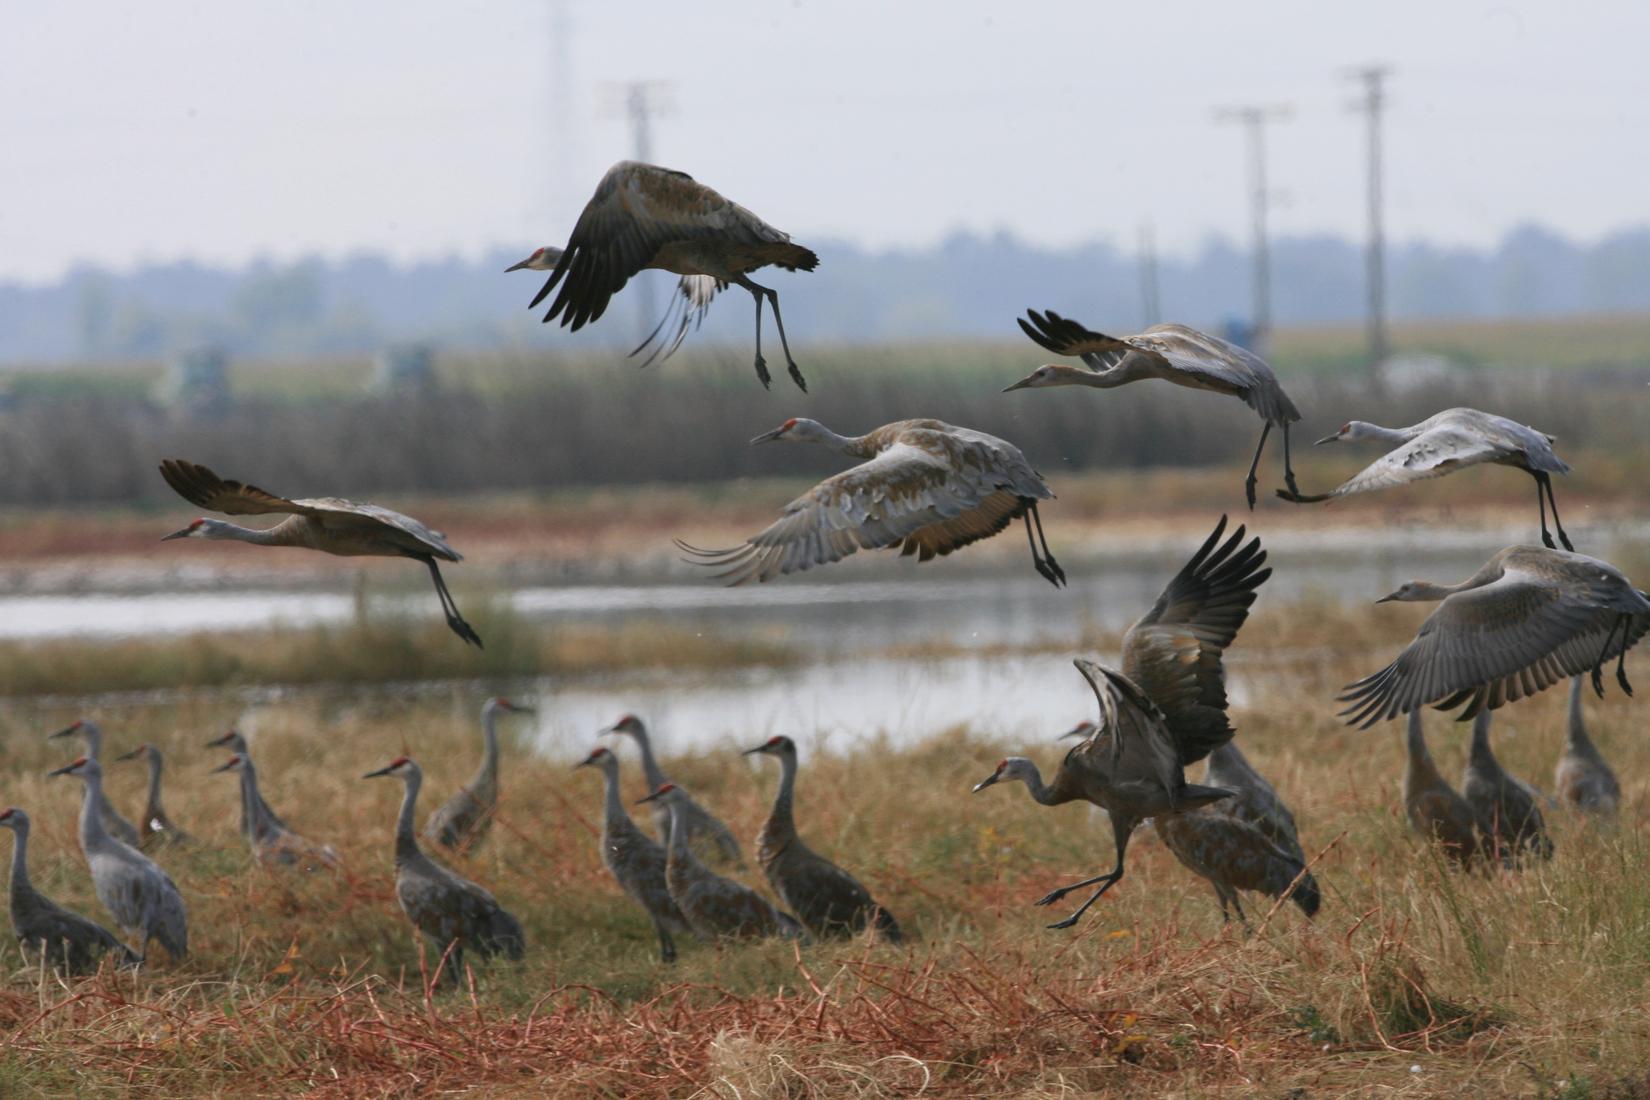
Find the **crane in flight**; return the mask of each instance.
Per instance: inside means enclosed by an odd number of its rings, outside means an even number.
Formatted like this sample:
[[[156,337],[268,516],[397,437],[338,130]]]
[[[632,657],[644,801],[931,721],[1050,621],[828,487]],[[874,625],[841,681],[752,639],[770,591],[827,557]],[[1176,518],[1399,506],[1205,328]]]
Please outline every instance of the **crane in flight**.
[[[1517,468],[1531,475],[1537,485],[1542,541],[1548,549],[1557,549],[1546,523],[1547,505],[1551,504],[1554,526],[1565,551],[1574,549],[1561,524],[1551,482],[1551,474],[1566,474],[1571,468],[1553,453],[1554,437],[1507,418],[1469,408],[1451,408],[1406,428],[1388,428],[1362,421],[1348,421],[1336,433],[1316,441],[1316,445],[1348,441],[1377,440],[1395,448],[1329,492],[1306,495],[1290,489],[1277,489],[1278,497],[1298,504],[1315,503],[1438,477],[1472,466],[1489,463]]]
[[[169,459],[160,464],[161,475],[178,494],[197,506],[230,515],[283,515],[287,518],[267,529],[252,529],[210,518],[197,518],[186,527],[164,537],[162,541],[187,538],[239,541],[258,545],[299,547],[336,555],[403,557],[422,562],[428,568],[449,627],[463,640],[482,648],[481,639],[459,613],[437,565],[437,559],[458,563],[463,558],[446,543],[443,534],[406,515],[372,504],[356,503],[336,497],[289,499],[241,482],[223,479],[204,466],[180,459]]]
[[[1298,492],[1290,457],[1290,425],[1302,417],[1265,360],[1236,345],[1181,324],[1158,324],[1137,335],[1114,337],[1095,332],[1052,311],[1028,310],[1026,319],[1018,319],[1019,326],[1035,343],[1056,354],[1080,357],[1086,369],[1058,364],[1046,364],[1003,391],[1075,385],[1109,389],[1146,379],[1160,379],[1185,387],[1240,397],[1265,422],[1245,484],[1246,498],[1251,511],[1255,507],[1258,464],[1272,427],[1282,428],[1286,483],[1292,492]]]
[[[612,297],[635,275],[646,269],[665,270],[681,276],[709,276],[720,285],[738,285],[751,293],[756,303],[756,373],[765,388],[772,382],[760,348],[762,303],[770,303],[791,378],[806,392],[806,381],[789,351],[776,291],[751,281],[748,274],[772,264],[790,271],[813,271],[819,257],[743,207],[682,172],[635,161],[621,161],[608,170],[579,217],[566,246],[529,308],[536,308],[553,290],[557,292],[543,321],[556,320],[573,331],[600,318]]]
[[[776,441],[817,443],[862,462],[828,478],[788,504],[781,519],[735,548],[707,551],[676,540],[693,563],[723,570],[715,576],[735,586],[754,579],[760,582],[841,560],[861,549],[901,548],[902,554],[925,562],[1001,532],[1016,519],[1024,519],[1035,570],[1057,588],[1065,584],[1065,573],[1054,560],[1042,531],[1038,503],[1055,497],[1018,447],[994,436],[930,419],[899,420],[857,437],[841,436],[813,419],[791,418],[778,428],[752,439],[752,445]]]

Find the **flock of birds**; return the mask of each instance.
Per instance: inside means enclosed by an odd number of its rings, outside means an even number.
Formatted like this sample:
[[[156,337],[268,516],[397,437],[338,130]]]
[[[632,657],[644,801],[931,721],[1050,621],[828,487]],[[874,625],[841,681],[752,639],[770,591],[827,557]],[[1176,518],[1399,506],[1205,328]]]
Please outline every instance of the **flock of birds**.
[[[1439,603],[1394,661],[1344,690],[1342,716],[1361,727],[1407,715],[1406,809],[1414,827],[1460,865],[1510,866],[1551,854],[1539,794],[1501,769],[1488,743],[1491,712],[1570,678],[1570,736],[1556,773],[1558,797],[1583,811],[1613,813],[1620,787],[1581,724],[1584,679],[1602,696],[1605,666],[1630,696],[1624,656],[1650,629],[1650,598],[1608,562],[1576,553],[1559,517],[1550,475],[1568,472],[1547,434],[1492,413],[1458,407],[1402,429],[1353,420],[1318,444],[1375,440],[1392,449],[1342,485],[1318,495],[1300,491],[1290,456],[1290,429],[1302,416],[1263,358],[1178,323],[1116,338],[1053,313],[1030,310],[1018,324],[1037,345],[1083,364],[1044,364],[1004,391],[1075,385],[1108,389],[1148,378],[1241,398],[1264,422],[1244,490],[1253,511],[1260,460],[1273,427],[1282,431],[1285,500],[1304,505],[1403,485],[1487,462],[1524,470],[1536,483],[1542,545],[1507,546],[1460,584],[1409,582],[1383,600]],[[1029,758],[1006,758],[974,790],[1017,779],[1045,806],[1083,799],[1107,811],[1114,834],[1113,869],[1048,893],[1039,905],[1097,887],[1059,927],[1068,927],[1123,877],[1129,838],[1148,820],[1176,859],[1212,884],[1224,914],[1244,917],[1239,891],[1290,899],[1310,917],[1322,901],[1289,807],[1233,742],[1222,663],[1270,569],[1259,539],[1224,518],[1124,638],[1121,670],[1083,659],[1074,663],[1097,697],[1098,720],[1084,723],[1049,783]],[[928,562],[1023,522],[1034,569],[1056,587],[1067,582],[1044,533],[1040,506],[1055,495],[1015,444],[933,419],[903,420],[852,437],[797,417],[751,441],[818,443],[857,463],[793,499],[774,523],[731,549],[679,548],[728,584],[771,581],[868,550],[894,548]],[[598,746],[579,764],[604,774],[602,858],[624,892],[650,915],[666,962],[682,933],[708,940],[860,934],[900,941],[900,924],[855,877],[805,845],[793,822],[797,746],[783,735],[747,751],[775,757],[781,772],[773,809],[757,840],[757,860],[784,909],[708,865],[742,861],[733,832],[661,771],[643,723],[629,715],[607,730],[636,742],[658,840],[637,827],[624,806],[616,754]],[[654,268],[681,276],[668,312],[633,355],[668,358],[728,285],[744,287],[756,302],[756,375],[770,385],[761,345],[763,303],[770,307],[791,378],[807,390],[787,343],[777,292],[748,278],[766,265],[811,272],[818,257],[747,210],[681,172],[625,161],[607,172],[563,248],[544,247],[511,268],[551,272],[532,306],[555,294],[546,317],[574,330],[598,319],[632,275]],[[157,941],[175,958],[187,953],[186,903],[150,853],[189,840],[161,808],[162,757],[149,745],[119,758],[147,761],[150,787],[140,829],[121,817],[103,795],[98,726],[82,720],[53,737],[80,736],[86,755],[51,773],[83,780],[79,837],[99,900],[138,949],[35,892],[26,873],[28,818],[19,808],[0,812],[0,824],[15,831],[10,910],[19,939],[70,970],[87,970],[106,952],[135,965]],[[281,515],[276,525],[258,530],[202,516],[170,536],[305,548],[337,555],[411,558],[428,568],[448,626],[469,645],[483,642],[459,612],[437,563],[462,560],[440,532],[389,508],[334,498],[287,498],[173,458],[159,467],[166,482],[191,504],[227,515]],[[423,772],[402,756],[367,776],[399,778],[405,787],[394,840],[397,895],[406,916],[440,954],[455,982],[466,955],[520,957],[526,945],[521,925],[487,890],[424,854],[414,822]],[[338,864],[337,852],[296,835],[263,800],[246,740],[233,731],[211,742],[234,754],[216,770],[238,775],[242,833],[259,863],[319,868]],[[485,837],[499,800],[498,715],[528,709],[497,698],[483,707],[484,757],[476,777],[426,822],[426,840],[462,853]],[[1419,719],[1428,704],[1474,721],[1471,755],[1460,794],[1436,771]],[[1203,783],[1189,783],[1184,770],[1205,759]]]

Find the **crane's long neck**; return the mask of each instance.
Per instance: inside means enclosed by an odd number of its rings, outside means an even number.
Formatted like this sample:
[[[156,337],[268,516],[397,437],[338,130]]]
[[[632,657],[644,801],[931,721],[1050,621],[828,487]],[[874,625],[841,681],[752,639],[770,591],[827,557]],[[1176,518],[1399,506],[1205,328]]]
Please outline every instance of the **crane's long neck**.
[[[147,802],[143,826],[147,827],[148,824],[163,813],[161,805],[161,782],[163,762],[159,754],[151,750],[148,754],[148,781]]]
[[[655,791],[668,781],[658,764],[651,743],[650,736],[644,728],[639,728],[633,736],[637,744],[646,780],[650,791]]]
[[[482,718],[484,741],[484,750],[481,764],[473,782],[478,786],[487,786],[496,785],[498,773],[499,755],[497,727],[497,710],[489,706],[484,711]]]
[[[27,871],[27,847],[29,834],[28,825],[20,823],[14,827],[15,838],[10,870],[10,891],[14,898],[20,894],[31,894],[33,890]]]
[[[685,865],[692,858],[688,844],[688,835],[680,804],[674,797],[667,805],[669,825],[669,834],[667,847],[668,863]]]
[[[259,545],[271,545],[280,546],[293,545],[300,542],[295,528],[287,520],[266,529],[249,528],[223,521],[215,521],[210,530],[209,538],[217,540],[230,540]]]
[[[404,795],[398,817],[395,841],[395,857],[397,865],[421,855],[417,842],[414,820],[416,802],[422,782],[422,774],[415,770],[406,774]]]
[[[1584,725],[1582,701],[1584,676],[1574,676],[1571,681],[1568,709],[1568,744],[1572,750],[1586,754],[1597,754]]]
[[[1422,429],[1418,426],[1403,428],[1389,428],[1362,421],[1358,438],[1380,441],[1389,445],[1396,445],[1408,442],[1421,434]]]
[[[629,815],[623,804],[620,788],[618,768],[616,762],[603,768],[604,780],[604,819],[606,827],[611,830],[629,823]]]
[[[246,830],[249,837],[256,837],[262,835],[270,829],[273,824],[265,813],[257,781],[256,769],[249,757],[242,757],[241,772],[243,810]]]
[[[1026,773],[1021,777],[1031,797],[1042,805],[1057,805],[1072,800],[1067,796],[1063,796],[1045,784],[1039,770],[1033,762],[1025,765]]]
[[[103,798],[100,776],[89,774],[82,775],[84,786],[83,798],[79,821],[79,833],[83,850],[88,852],[106,845],[109,839],[103,824],[100,809]]]
[[[1489,732],[1492,712],[1486,709],[1479,712],[1474,721],[1469,759],[1474,766],[1482,768],[1493,768],[1499,766],[1490,747]]]
[[[781,776],[768,822],[764,829],[765,833],[787,836],[794,835],[795,830],[793,810],[795,782],[799,763],[793,752],[780,753]]]
[[[1434,785],[1441,780],[1425,738],[1420,710],[1415,710],[1409,714],[1407,736],[1407,780],[1412,789]]]

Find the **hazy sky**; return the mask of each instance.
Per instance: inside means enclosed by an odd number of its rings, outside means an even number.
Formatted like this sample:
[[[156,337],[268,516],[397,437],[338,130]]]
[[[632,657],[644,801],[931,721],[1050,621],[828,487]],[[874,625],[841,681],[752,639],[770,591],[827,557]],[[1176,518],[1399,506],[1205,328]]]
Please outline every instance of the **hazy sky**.
[[[1190,250],[1210,232],[1246,233],[1241,132],[1213,121],[1212,108],[1230,103],[1290,104],[1293,116],[1270,132],[1275,231],[1363,234],[1363,133],[1346,68],[1375,60],[1394,65],[1387,128],[1390,230],[1395,237],[1482,244],[1531,219],[1582,239],[1650,219],[1650,5],[1632,1],[1505,3],[1400,0],[1366,3],[861,2],[505,0],[63,2],[9,5],[0,39],[0,279],[40,281],[86,259],[113,267],[189,257],[212,261],[380,250],[402,259],[562,241],[603,168],[630,153],[629,127],[610,90],[616,80],[668,80],[668,111],[656,120],[655,160],[690,172],[804,241],[839,237],[875,247],[927,244],[956,229],[1005,230],[1051,245],[1104,237],[1129,245],[1148,219],[1165,250]],[[567,26],[566,67],[556,64],[556,24]]]

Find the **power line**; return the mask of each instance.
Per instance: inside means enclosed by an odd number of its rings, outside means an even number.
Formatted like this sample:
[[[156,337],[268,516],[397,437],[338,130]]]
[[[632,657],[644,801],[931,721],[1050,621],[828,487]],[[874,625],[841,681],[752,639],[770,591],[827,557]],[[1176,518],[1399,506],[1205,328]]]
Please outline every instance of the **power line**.
[[[1153,225],[1148,221],[1141,223],[1139,230],[1139,247],[1138,256],[1144,327],[1149,327],[1161,321],[1159,277]]]
[[[1248,149],[1254,273],[1253,278],[1252,342],[1256,348],[1263,348],[1271,329],[1271,293],[1267,215],[1272,196],[1267,185],[1265,146],[1265,130],[1268,123],[1285,119],[1290,113],[1288,107],[1247,105],[1220,109],[1215,112],[1216,121],[1240,123],[1246,130]]]
[[[1385,361],[1390,351],[1386,319],[1384,238],[1382,213],[1383,173],[1381,131],[1381,116],[1385,103],[1384,79],[1391,74],[1391,66],[1371,65],[1351,71],[1350,77],[1364,84],[1364,97],[1352,107],[1366,115],[1367,137],[1367,191],[1368,213],[1367,275],[1368,309],[1367,324],[1371,367]]]

